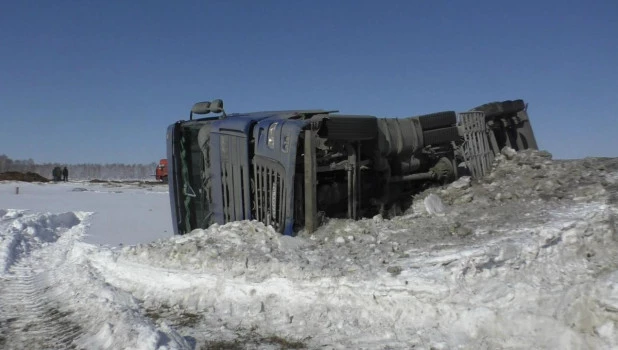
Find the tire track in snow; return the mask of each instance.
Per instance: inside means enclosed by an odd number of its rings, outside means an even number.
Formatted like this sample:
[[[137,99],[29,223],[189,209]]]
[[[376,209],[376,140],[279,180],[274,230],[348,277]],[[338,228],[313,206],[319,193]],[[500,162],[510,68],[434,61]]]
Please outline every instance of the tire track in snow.
[[[60,303],[51,298],[47,293],[55,288],[49,285],[45,276],[46,272],[37,272],[26,263],[14,266],[12,275],[0,284],[0,309],[3,313],[0,317],[0,327],[2,331],[5,344],[0,341],[0,347],[7,349],[68,349],[75,348],[74,341],[82,332],[81,327],[72,320],[72,313],[63,309]]]
[[[25,211],[9,210],[1,210],[0,227],[2,255],[0,275],[0,349],[67,349],[76,348],[74,341],[82,332],[81,326],[73,319],[72,313],[62,306],[62,298],[58,298],[56,286],[61,281],[53,277],[53,266],[46,266],[46,261],[40,257],[45,255],[45,249],[62,253],[53,248],[61,248],[55,245],[65,235],[75,235],[75,228],[82,220],[73,212],[58,214],[30,214]]]
[[[164,325],[157,327],[141,314],[139,306],[130,294],[107,284],[92,267],[88,257],[99,248],[79,241],[87,225],[88,213],[40,214],[28,214],[9,210],[0,215],[0,243],[19,241],[19,245],[1,245],[0,250],[6,258],[0,261],[4,269],[0,269],[0,349],[117,349],[121,348],[176,349],[190,348],[185,340],[172,329]]]

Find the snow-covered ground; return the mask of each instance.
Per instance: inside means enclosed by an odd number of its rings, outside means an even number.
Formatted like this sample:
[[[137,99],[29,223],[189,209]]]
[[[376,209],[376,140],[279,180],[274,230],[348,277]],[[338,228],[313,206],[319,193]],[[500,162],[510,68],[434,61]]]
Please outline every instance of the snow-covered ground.
[[[168,198],[164,187],[127,185],[113,187],[83,183],[51,184],[0,183],[0,348],[171,349],[278,349],[282,348],[343,349],[607,349],[618,347],[618,253],[616,216],[618,209],[618,159],[553,160],[544,152],[505,153],[490,176],[478,184],[462,179],[447,187],[423,192],[403,215],[390,219],[375,217],[358,221],[332,220],[312,234],[300,233],[298,237],[284,237],[258,222],[238,222],[172,237]]]
[[[138,182],[124,184],[116,182],[100,183],[91,183],[84,181],[78,182],[42,183],[0,182],[0,209],[20,209],[42,213],[86,212],[90,213],[88,221],[89,227],[85,233],[83,240],[88,243],[113,245],[142,243],[171,236],[173,231],[169,206],[169,197],[166,185],[148,185]],[[19,194],[15,194],[17,186]]]

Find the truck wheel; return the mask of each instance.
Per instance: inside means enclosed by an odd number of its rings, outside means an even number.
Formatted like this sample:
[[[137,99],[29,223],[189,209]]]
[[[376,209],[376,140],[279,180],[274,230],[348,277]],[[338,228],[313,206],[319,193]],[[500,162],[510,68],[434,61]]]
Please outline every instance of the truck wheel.
[[[444,144],[448,143],[452,141],[456,141],[460,139],[458,128],[455,126],[446,128],[431,130],[423,132],[423,139],[425,145],[435,145]]]
[[[413,154],[424,146],[423,141],[422,129],[418,118],[380,118],[377,122],[379,131],[378,136],[378,148],[382,155],[387,156],[407,156]]]
[[[456,112],[452,111],[446,111],[423,115],[417,117],[419,120],[423,131],[453,126],[457,123],[457,116]]]
[[[168,183],[168,176],[163,176],[162,178],[162,182],[166,184]]]
[[[523,100],[519,99],[514,101],[509,100],[500,102],[495,102],[489,103],[476,107],[471,110],[476,111],[481,111],[485,113],[485,118],[491,118],[500,116],[505,115],[511,115],[516,113],[525,109],[525,104]]]
[[[370,116],[329,116],[325,121],[326,134],[328,139],[345,141],[364,140],[371,140],[377,138],[377,118]]]

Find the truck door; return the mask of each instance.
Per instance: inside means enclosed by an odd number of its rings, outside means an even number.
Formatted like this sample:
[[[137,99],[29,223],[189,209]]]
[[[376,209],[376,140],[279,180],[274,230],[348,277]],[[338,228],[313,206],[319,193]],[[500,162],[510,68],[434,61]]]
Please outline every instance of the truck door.
[[[213,210],[215,222],[222,224],[233,221],[246,220],[251,220],[250,189],[249,141],[245,131],[226,127],[226,121],[222,121],[215,124],[211,136],[211,147],[210,151],[211,159]]]

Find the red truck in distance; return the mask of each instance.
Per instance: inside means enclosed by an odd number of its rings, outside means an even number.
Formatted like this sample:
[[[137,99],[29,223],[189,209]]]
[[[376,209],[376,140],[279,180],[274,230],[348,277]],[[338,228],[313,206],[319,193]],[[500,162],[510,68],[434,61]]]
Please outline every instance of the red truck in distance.
[[[168,182],[168,163],[167,159],[161,159],[158,164],[155,172],[156,180],[166,183]]]

